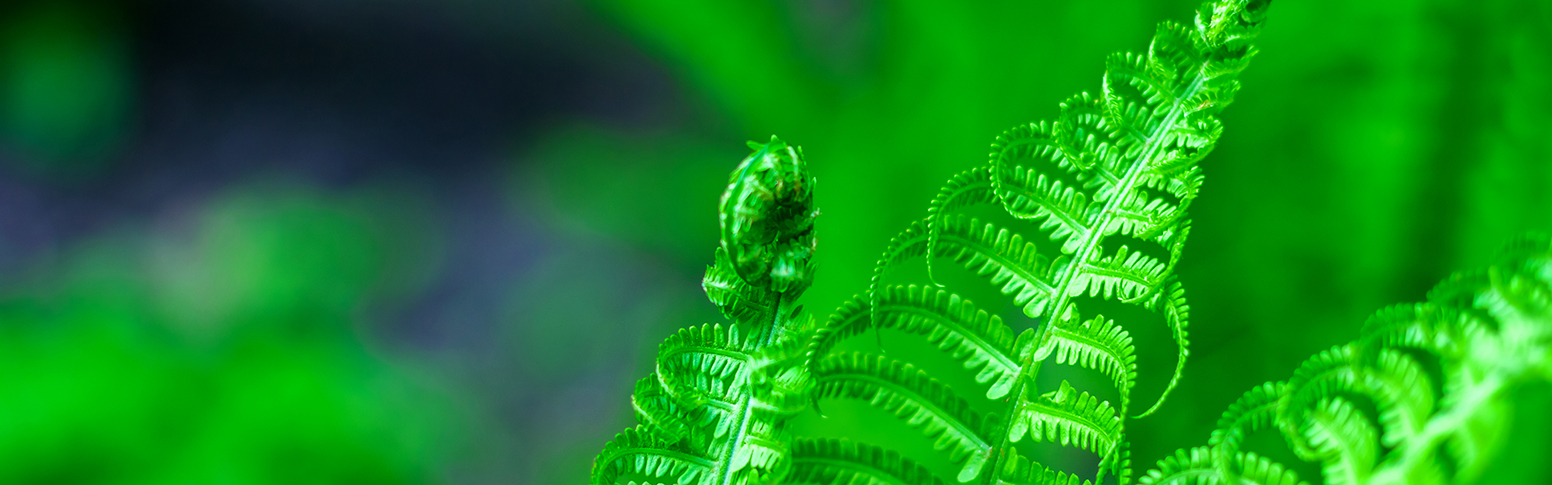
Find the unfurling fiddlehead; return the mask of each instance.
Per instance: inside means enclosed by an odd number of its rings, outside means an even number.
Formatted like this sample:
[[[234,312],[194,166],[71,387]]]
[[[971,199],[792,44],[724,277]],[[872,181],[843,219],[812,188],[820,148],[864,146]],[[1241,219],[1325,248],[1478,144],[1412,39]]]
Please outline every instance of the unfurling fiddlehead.
[[[722,241],[702,283],[708,297],[731,322],[727,326],[712,324],[680,330],[661,344],[655,374],[638,382],[633,400],[640,425],[618,435],[595,459],[592,483],[612,485],[621,480],[666,480],[671,483],[705,485],[779,484],[805,464],[793,456],[815,448],[807,442],[795,447],[783,426],[786,419],[807,406],[812,386],[802,353],[813,327],[811,318],[800,314],[795,301],[811,283],[814,233],[813,181],[802,162],[800,150],[774,137],[767,144],[749,142],[755,151],[734,170],[721,202]],[[873,452],[851,448],[842,452],[875,456]]]
[[[1368,318],[1357,340],[1320,352],[1302,364],[1288,381],[1267,383],[1250,390],[1226,411],[1205,447],[1179,451],[1141,479],[1146,484],[1297,483],[1297,479],[1280,465],[1240,449],[1248,433],[1276,429],[1300,459],[1320,463],[1325,484],[1433,484],[1470,483],[1490,464],[1495,444],[1511,415],[1510,390],[1534,381],[1552,382],[1552,245],[1547,237],[1527,237],[1511,244],[1487,270],[1453,275],[1428,293],[1426,302],[1388,307]],[[1371,416],[1362,410],[1372,408],[1378,412]]]

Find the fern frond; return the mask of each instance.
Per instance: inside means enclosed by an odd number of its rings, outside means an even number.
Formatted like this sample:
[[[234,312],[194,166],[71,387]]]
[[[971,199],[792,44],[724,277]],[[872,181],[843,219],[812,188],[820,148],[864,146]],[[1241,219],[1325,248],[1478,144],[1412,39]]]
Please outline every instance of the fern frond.
[[[1379,310],[1365,321],[1360,334],[1359,345],[1366,359],[1371,359],[1381,348],[1414,348],[1432,353],[1459,354],[1455,340],[1448,328],[1454,319],[1446,317],[1444,308],[1430,303],[1393,305]]]
[[[1288,385],[1287,397],[1282,401],[1279,410],[1280,421],[1293,449],[1303,459],[1312,460],[1321,456],[1298,429],[1305,426],[1306,413],[1317,408],[1319,403],[1341,392],[1358,392],[1358,378],[1352,365],[1354,361],[1353,346],[1343,345],[1325,350],[1307,359],[1295,372]]]
[[[812,257],[816,242],[812,228],[817,212],[813,205],[814,180],[808,173],[799,149],[774,136],[766,143],[749,142],[755,152],[744,159],[732,173],[720,205],[721,245],[738,276],[747,283],[781,293],[803,291],[812,281]]]
[[[1013,296],[1015,303],[1024,308],[1024,313],[1032,318],[1040,316],[1046,312],[1055,295],[1055,289],[1051,283],[1060,265],[1052,263],[1040,253],[1034,243],[1025,242],[1023,237],[989,223],[982,223],[975,219],[956,215],[942,219],[942,229],[938,237],[935,256],[945,256],[981,275],[989,277],[993,284],[1002,286],[1000,292]],[[905,260],[925,255],[928,241],[924,221],[918,221],[891,241],[875,271],[869,293],[875,297],[882,292],[888,269]]]
[[[1434,411],[1435,400],[1433,385],[1422,367],[1414,358],[1395,350],[1384,348],[1373,362],[1363,367],[1361,373],[1367,393],[1376,401],[1379,412],[1379,421],[1382,428],[1381,443],[1387,446],[1395,446],[1407,438],[1421,432],[1429,417]]]
[[[1135,418],[1142,418],[1154,414],[1166,400],[1172,391],[1176,389],[1180,379],[1184,374],[1184,367],[1189,355],[1189,305],[1185,299],[1183,286],[1177,281],[1171,284],[1170,289],[1161,293],[1155,310],[1162,313],[1166,324],[1171,329],[1171,337],[1177,348],[1176,366],[1167,385],[1153,404]]]
[[[876,308],[864,301],[854,300],[845,304],[834,314],[811,343],[810,356],[826,354],[840,340],[860,333],[871,327],[869,317],[876,314],[880,320],[877,326],[920,335],[975,374],[977,383],[991,384],[986,394],[988,399],[999,399],[1008,393],[1019,373],[1015,342],[1011,330],[996,316],[979,309],[971,302],[947,291],[913,286],[888,286],[877,298]]]
[[[707,426],[720,416],[715,408],[694,406],[690,403],[683,403],[668,394],[655,374],[638,381],[632,396],[632,404],[638,420],[648,430],[656,434],[666,442],[673,443],[690,434],[692,428]]]
[[[919,428],[924,435],[934,440],[934,449],[948,452],[951,461],[962,466],[960,477],[976,477],[987,460],[990,446],[981,417],[947,387],[914,366],[881,356],[847,352],[828,356],[820,362],[815,378],[818,385],[815,391],[819,398],[837,397],[863,400],[906,421],[910,426]]]
[[[1027,435],[1036,440],[1058,443],[1064,446],[1072,446],[1090,451],[1102,457],[1108,456],[1121,441],[1121,421],[1115,410],[1107,403],[1085,392],[1080,393],[1064,380],[1059,390],[1037,396],[1027,397],[1020,409],[1022,414],[1014,422],[1009,432],[1010,441],[1017,442]]]
[[[1282,399],[1287,395],[1287,384],[1283,382],[1268,382],[1254,388],[1244,394],[1223,413],[1209,439],[1209,446],[1214,452],[1214,457],[1221,473],[1227,477],[1236,476],[1240,471],[1234,458],[1238,456],[1242,442],[1250,433],[1274,427]]]
[[[1512,242],[1507,257],[1485,270],[1454,274],[1428,293],[1429,302],[1386,307],[1367,320],[1357,341],[1320,352],[1301,365],[1287,385],[1266,384],[1246,394],[1227,411],[1210,441],[1220,476],[1232,477],[1236,470],[1226,462],[1247,433],[1264,428],[1278,429],[1299,458],[1320,462],[1326,483],[1405,483],[1428,484],[1473,483],[1491,462],[1498,442],[1512,415],[1508,391],[1530,381],[1552,382],[1552,375],[1542,371],[1552,358],[1552,240],[1534,237]],[[1434,359],[1437,370],[1426,370],[1416,356]],[[1360,410],[1370,403],[1377,412],[1375,419]],[[1181,468],[1161,461],[1161,468]]]
[[[1087,194],[1076,187],[1066,186],[1060,181],[1032,169],[1016,167],[1008,169],[1009,174],[998,177],[996,191],[1010,214],[1018,218],[1038,221],[1040,230],[1050,230],[1050,239],[1061,243],[1062,253],[1073,254],[1088,239],[1093,228],[1089,219],[1090,200]]]
[[[797,333],[758,350],[751,355],[748,376],[748,391],[754,405],[762,410],[785,416],[796,414],[806,408],[811,398],[810,394],[814,386],[813,377],[806,365],[807,361],[807,349],[812,331]]]
[[[1136,359],[1130,335],[1112,320],[1099,316],[1078,325],[1056,325],[1050,333],[1051,349],[1055,354],[1057,364],[1071,364],[1098,371],[1111,378],[1113,385],[1120,390],[1122,398],[1122,413],[1126,409],[1130,389],[1135,385],[1136,373]]]
[[[998,472],[995,483],[999,485],[1091,485],[1092,482],[1061,471],[1047,468],[1018,455],[1017,450],[1013,448],[1009,448],[1002,467]]]
[[[1308,413],[1302,434],[1324,463],[1323,474],[1326,483],[1332,485],[1355,485],[1365,483],[1378,460],[1377,434],[1366,418],[1349,402],[1336,396],[1325,400]]]
[[[954,175],[941,189],[929,204],[927,222],[927,241],[926,254],[936,254],[937,241],[941,231],[942,219],[949,211],[963,207],[993,203],[999,201],[993,186],[990,167],[982,166]],[[926,258],[929,279],[933,279],[933,258]]]
[[[621,476],[641,476],[670,480],[676,483],[687,484],[701,483],[715,467],[714,462],[654,437],[639,427],[626,430],[615,437],[595,459],[592,475],[592,484],[613,484]]]
[[[1185,208],[1170,201],[1141,192],[1136,192],[1120,205],[1115,213],[1115,217],[1103,229],[1106,234],[1120,234],[1147,240],[1157,239],[1161,244],[1171,236],[1167,230],[1174,228],[1185,214]],[[1194,198],[1197,187],[1187,187],[1183,199],[1188,200]],[[1144,182],[1153,182],[1153,178]]]
[[[1166,271],[1166,264],[1139,252],[1130,252],[1126,246],[1121,246],[1116,253],[1080,267],[1068,287],[1068,295],[1073,296],[1080,296],[1086,291],[1091,296],[1101,296],[1106,299],[1118,298],[1124,302],[1137,302],[1145,300],[1162,290]]]
[[[874,446],[845,440],[825,439],[799,439],[794,441],[792,452],[794,467],[793,475],[789,479],[791,483],[826,485],[944,485],[943,481],[932,475],[928,470],[895,452]]]
[[[1222,475],[1215,463],[1214,453],[1207,447],[1200,447],[1187,450],[1179,450],[1173,455],[1158,462],[1155,468],[1140,478],[1139,483],[1145,485],[1304,485],[1293,471],[1287,469],[1281,465],[1249,452],[1234,454],[1232,459],[1234,467],[1243,472],[1233,477]]]
[[[707,401],[725,408],[735,399],[737,379],[748,363],[748,356],[743,347],[737,327],[724,327],[719,324],[709,324],[698,327],[691,327],[680,330],[660,344],[657,365],[657,374],[662,385],[674,398],[688,402],[698,402]]]

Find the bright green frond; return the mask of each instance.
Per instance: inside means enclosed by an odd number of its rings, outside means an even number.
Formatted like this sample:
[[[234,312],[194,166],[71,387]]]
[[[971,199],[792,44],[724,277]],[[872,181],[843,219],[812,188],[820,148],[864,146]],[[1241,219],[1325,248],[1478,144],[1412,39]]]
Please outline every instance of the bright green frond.
[[[1426,372],[1414,358],[1396,350],[1387,349],[1381,351],[1373,363],[1364,366],[1361,376],[1368,395],[1375,399],[1379,412],[1379,421],[1382,428],[1382,443],[1387,446],[1395,446],[1404,440],[1421,432],[1435,409],[1434,387]]]
[[[1010,214],[1018,218],[1038,221],[1041,231],[1050,230],[1050,239],[1061,243],[1062,252],[1068,254],[1075,253],[1087,239],[1092,228],[1090,218],[1090,197],[1080,188],[1066,185],[1061,181],[1031,168],[1015,166],[997,174],[997,194]]]
[[[733,171],[720,203],[721,245],[739,278],[751,285],[779,293],[800,293],[812,283],[812,255],[817,245],[813,225],[818,213],[813,200],[814,179],[808,172],[799,148],[772,136],[768,143],[749,142],[755,152],[744,159]]]
[[[1064,380],[1059,390],[1037,396],[1026,397],[1020,408],[1020,418],[1014,421],[1009,433],[1010,441],[1020,441],[1026,434],[1036,440],[1052,442],[1084,449],[1103,457],[1114,451],[1121,438],[1121,422],[1114,408],[1107,403],[1085,392],[1080,393]]]
[[[794,474],[788,479],[789,483],[825,485],[944,485],[943,481],[931,474],[928,470],[895,452],[874,446],[845,440],[823,439],[799,439],[794,441],[792,451]]]
[[[693,406],[693,403],[683,403],[667,393],[656,375],[652,375],[638,381],[632,396],[632,404],[638,420],[645,428],[670,444],[686,437],[696,427],[706,427],[722,416],[718,409],[708,406]]]
[[[1179,450],[1173,455],[1160,460],[1155,468],[1142,476],[1138,482],[1143,485],[1218,485],[1222,484],[1243,485],[1304,485],[1294,472],[1281,465],[1252,453],[1236,453],[1232,460],[1236,469],[1243,471],[1235,477],[1224,476],[1214,464],[1213,451],[1206,447],[1199,447],[1188,450]]]
[[[988,399],[999,399],[1008,393],[1019,373],[1019,365],[1014,347],[1015,339],[1011,331],[1000,318],[977,308],[970,302],[946,291],[913,286],[890,286],[877,296],[876,311],[866,301],[853,301],[842,306],[831,318],[812,343],[810,355],[824,355],[841,339],[859,334],[871,327],[868,318],[875,313],[880,320],[877,326],[920,335],[976,374],[977,382],[991,385],[987,393]]]
[[[1079,324],[1057,325],[1050,330],[1050,351],[1054,351],[1057,364],[1071,364],[1098,371],[1111,378],[1113,385],[1120,390],[1122,398],[1121,408],[1124,414],[1127,405],[1129,392],[1135,384],[1136,374],[1136,359],[1130,335],[1112,321],[1100,315]]]
[[[621,476],[642,476],[684,484],[699,484],[708,478],[715,465],[713,461],[658,439],[638,427],[626,430],[615,437],[595,459],[592,474],[592,485],[613,485]]]
[[[830,355],[820,361],[815,377],[817,384],[816,393],[819,398],[839,397],[863,400],[906,421],[910,426],[918,428],[929,438],[934,440],[935,449],[948,452],[951,461],[962,466],[961,472],[976,476],[984,465],[991,445],[985,434],[981,417],[947,387],[914,366],[880,356],[848,352]]]
[[[1065,168],[1078,170],[1085,179],[1085,188],[1101,187],[1096,193],[1096,200],[1105,201],[1105,195],[1113,191],[1121,176],[1113,172],[1117,158],[1108,145],[1108,129],[1105,125],[1102,101],[1086,92],[1082,92],[1069,98],[1060,104],[1061,112],[1057,122],[1052,125],[1051,137],[1059,151],[1055,160]]]
[[[729,401],[736,392],[734,388],[739,375],[745,368],[748,358],[740,341],[737,327],[724,327],[719,324],[708,324],[698,327],[691,327],[680,330],[660,344],[657,365],[657,373],[664,388],[677,399],[689,402],[697,402],[701,400]]]
[[[1071,474],[1045,467],[1018,455],[1017,450],[1009,447],[1003,466],[999,470],[995,482],[999,485],[1090,485],[1092,482]]]
[[[993,284],[1000,285],[1004,294],[1013,295],[1015,302],[1024,308],[1025,314],[1033,318],[1042,315],[1053,300],[1055,289],[1050,282],[1058,268],[1041,255],[1034,243],[1025,242],[1022,236],[977,220],[956,215],[942,219],[943,229],[938,238],[935,256],[949,257],[980,275],[989,277]],[[881,294],[887,270],[898,262],[925,255],[927,241],[924,222],[919,221],[892,240],[875,271],[870,292],[875,299]]]
[[[1091,296],[1101,296],[1106,299],[1118,298],[1125,302],[1138,302],[1146,300],[1163,288],[1166,274],[1166,264],[1139,252],[1132,252],[1125,246],[1121,246],[1115,254],[1081,266],[1068,288],[1068,295],[1073,296],[1082,295],[1085,291]]]
[[[1016,126],[1007,130],[998,136],[993,143],[990,155],[991,167],[991,174],[1016,165],[1019,160],[1048,160],[1061,161],[1066,159],[1060,155],[1060,148],[1053,134],[1054,127],[1052,123],[1042,121],[1035,123],[1029,123]],[[1079,167],[1070,165],[1065,167],[1075,171]]]
[[[957,174],[950,179],[929,204],[927,221],[928,231],[926,254],[936,254],[937,241],[942,228],[942,217],[952,210],[975,205],[989,204],[999,201],[994,190],[990,167],[982,166]],[[932,278],[933,258],[927,258],[929,278]]]
[[[1346,400],[1334,397],[1323,401],[1308,413],[1302,434],[1323,462],[1323,475],[1328,485],[1356,485],[1365,483],[1378,460],[1378,436],[1366,417]]]
[[[1280,403],[1287,393],[1287,384],[1283,382],[1268,382],[1253,388],[1245,393],[1226,410],[1217,422],[1216,428],[1211,434],[1209,444],[1216,452],[1221,465],[1227,465],[1227,458],[1237,455],[1243,441],[1249,434],[1260,430],[1272,428],[1275,424]]]
[[[1136,357],[1126,322],[1077,318],[1093,300],[1135,304],[1162,316],[1176,345],[1177,364],[1164,391],[1143,415],[1154,413],[1178,384],[1188,355],[1188,304],[1174,271],[1190,228],[1186,213],[1203,182],[1201,163],[1224,131],[1215,115],[1231,102],[1239,86],[1235,78],[1256,52],[1250,45],[1264,19],[1265,1],[1215,0],[1206,3],[1195,27],[1162,23],[1145,54],[1122,53],[1110,56],[1099,95],[1083,93],[1066,100],[1056,121],[1022,124],[1002,134],[993,145],[989,165],[959,173],[940,189],[925,217],[891,240],[876,268],[866,296],[844,305],[819,331],[803,355],[814,373],[816,396],[862,398],[918,426],[961,466],[961,482],[983,476],[986,465],[998,470],[991,483],[1077,483],[1078,479],[1020,461],[1010,442],[1028,436],[1089,450],[1102,457],[1096,483],[1112,472],[1129,483],[1131,459],[1123,431],[1136,371]],[[881,326],[923,336],[975,374],[991,399],[1011,397],[1001,421],[985,423],[953,392],[914,367],[879,357],[832,353],[837,341]],[[1013,329],[949,292],[921,286],[888,286],[888,273],[903,261],[924,256],[932,283],[937,258],[946,257],[985,277],[1035,322],[1015,338]],[[1064,382],[1059,390],[1042,394],[1035,388],[1041,363],[1054,354],[1059,364],[1074,364],[1104,373],[1120,393],[1120,409]],[[960,209],[995,201],[1013,217],[1034,222],[1026,236],[1056,241],[1053,247],[1025,239],[1025,235],[966,217]],[[729,251],[738,275],[745,275],[745,253]],[[1247,471],[1282,477],[1253,459]]]
[[[811,399],[811,393],[814,385],[812,375],[806,365],[807,359],[806,349],[812,332],[806,332],[764,347],[751,354],[748,382],[748,391],[755,405],[763,410],[781,415],[793,415],[805,409]]]
[[[1359,383],[1354,367],[1354,350],[1352,345],[1341,345],[1318,353],[1305,361],[1295,372],[1288,385],[1287,395],[1279,409],[1279,419],[1285,435],[1296,453],[1303,459],[1313,460],[1320,456],[1314,445],[1307,440],[1305,434],[1297,430],[1305,424],[1307,413],[1316,409],[1326,400],[1340,393],[1359,391]]]
[[[1166,325],[1170,328],[1172,337],[1177,347],[1177,360],[1175,368],[1167,385],[1155,402],[1146,410],[1135,417],[1140,418],[1151,415],[1159,409],[1173,390],[1177,388],[1179,381],[1184,374],[1184,367],[1189,356],[1189,305],[1186,300],[1183,286],[1176,280],[1170,284],[1169,290],[1162,292],[1155,306],[1157,311],[1163,314]]]

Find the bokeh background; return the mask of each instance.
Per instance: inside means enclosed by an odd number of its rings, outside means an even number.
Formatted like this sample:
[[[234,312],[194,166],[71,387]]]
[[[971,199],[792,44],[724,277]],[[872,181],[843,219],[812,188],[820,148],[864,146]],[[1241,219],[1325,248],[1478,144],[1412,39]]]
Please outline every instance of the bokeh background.
[[[820,316],[863,288],[886,239],[923,213],[937,186],[952,174],[984,162],[990,140],[1006,127],[1055,115],[1058,101],[1077,91],[1097,91],[1106,53],[1144,49],[1156,21],[1190,21],[1191,0],[674,0],[8,0],[0,4],[0,484],[580,483],[602,443],[632,423],[628,397],[633,381],[649,372],[657,342],[678,327],[721,320],[697,284],[716,240],[715,202],[728,170],[748,151],[742,142],[775,134],[803,146],[819,183],[819,281],[804,298]],[[1179,270],[1192,296],[1192,351],[1183,385],[1157,415],[1133,424],[1133,456],[1141,469],[1176,448],[1201,444],[1222,408],[1255,383],[1284,378],[1312,352],[1352,339],[1366,316],[1387,303],[1413,301],[1452,270],[1480,266],[1511,235],[1552,226],[1552,2],[1527,0],[1277,1],[1218,150],[1205,164],[1209,181],[1195,207],[1192,240]],[[1552,391],[1528,388],[1495,483],[1547,483]],[[1143,397],[1160,388],[1174,353],[1163,332],[1139,333]],[[889,419],[858,413],[877,438],[925,458],[925,440]],[[846,428],[811,416],[801,426],[816,432]]]

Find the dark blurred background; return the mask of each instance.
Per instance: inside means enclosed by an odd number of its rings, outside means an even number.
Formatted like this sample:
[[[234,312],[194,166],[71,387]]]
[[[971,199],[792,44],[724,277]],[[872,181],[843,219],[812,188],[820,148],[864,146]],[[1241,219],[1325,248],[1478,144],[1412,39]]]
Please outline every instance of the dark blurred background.
[[[1144,49],[1158,20],[1189,22],[1195,1],[646,0],[9,0],[0,4],[0,483],[580,483],[603,442],[632,423],[628,392],[649,371],[657,342],[678,327],[721,320],[698,286],[716,240],[715,201],[746,140],[778,135],[803,147],[820,185],[820,273],[806,305],[820,316],[863,288],[882,244],[916,217],[947,176],[983,162],[989,143],[1003,128],[1055,115],[1058,101],[1079,90],[1097,91],[1106,53]],[[1388,303],[1414,301],[1450,271],[1483,265],[1510,235],[1552,227],[1552,2],[1525,0],[1307,1],[1278,2],[1208,171],[1181,274],[1192,296],[1192,351],[1183,385],[1157,415],[1132,425],[1133,457],[1140,470],[1174,449],[1203,443],[1221,409],[1256,382],[1286,378],[1307,355],[1353,338],[1366,315]],[[1530,406],[1508,438],[1506,478],[1544,484],[1547,465],[1523,466],[1549,454],[1547,408]],[[1175,359],[1166,334],[1139,334],[1141,395],[1157,392]],[[899,449],[922,451],[927,440],[886,418],[862,415]],[[805,433],[844,428],[813,416],[798,424]],[[1543,388],[1521,398],[1540,407],[1552,404]]]

